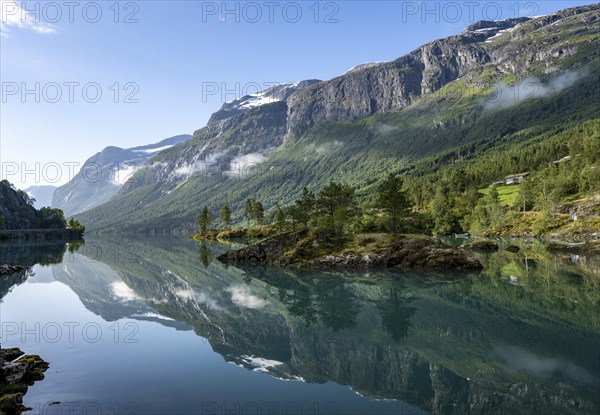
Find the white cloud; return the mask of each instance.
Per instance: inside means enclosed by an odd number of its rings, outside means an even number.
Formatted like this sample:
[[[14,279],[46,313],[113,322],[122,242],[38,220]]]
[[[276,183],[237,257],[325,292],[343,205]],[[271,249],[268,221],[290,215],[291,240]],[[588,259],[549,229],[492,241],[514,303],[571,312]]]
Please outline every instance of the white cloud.
[[[112,182],[116,185],[123,186],[137,171],[139,167],[132,165],[125,165],[119,170],[114,172],[112,176]]]
[[[37,33],[44,34],[49,34],[57,32],[54,27],[41,21],[41,17],[29,11],[24,10],[18,2],[7,0],[0,0],[0,36],[5,37],[9,37],[10,28],[14,28],[31,30]]]
[[[198,160],[192,163],[186,163],[177,168],[174,172],[176,176],[182,176],[186,178],[186,179],[198,173],[207,173],[214,163],[225,155],[225,153],[221,152],[209,154],[204,160]]]
[[[122,300],[128,302],[138,300],[142,298],[136,294],[129,286],[127,286],[125,282],[121,281],[111,283],[110,288],[111,292],[114,298]]]
[[[225,290],[230,293],[233,303],[240,307],[243,307],[253,309],[261,309],[265,307],[266,303],[264,300],[252,294],[247,286],[241,285],[235,285],[230,287]]]
[[[318,156],[323,156],[329,153],[333,152],[337,149],[339,149],[344,146],[343,142],[337,140],[319,145],[312,143],[307,146],[307,150],[313,153]]]
[[[482,101],[484,108],[492,110],[497,109],[504,109],[530,99],[540,98],[557,93],[564,89],[572,86],[578,81],[582,74],[581,73],[570,71],[554,77],[547,82],[543,82],[538,78],[534,76],[529,77],[513,85],[507,85],[503,83],[496,84],[493,88],[494,92]]]
[[[199,304],[203,304],[212,309],[218,311],[223,309],[218,303],[218,301],[210,296],[210,295],[203,292],[197,292],[190,288],[182,288],[174,291],[174,294],[180,299],[184,301],[193,301]]]
[[[230,161],[229,170],[225,173],[230,176],[235,176],[240,178],[244,177],[248,177],[252,172],[253,168],[257,165],[263,163],[267,161],[267,157],[261,153],[255,152],[236,156],[235,158]]]

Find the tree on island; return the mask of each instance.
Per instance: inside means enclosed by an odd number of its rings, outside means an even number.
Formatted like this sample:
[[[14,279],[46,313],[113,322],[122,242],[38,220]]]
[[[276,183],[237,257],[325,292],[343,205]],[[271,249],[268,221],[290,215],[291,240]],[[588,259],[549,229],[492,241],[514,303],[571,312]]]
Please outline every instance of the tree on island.
[[[314,193],[310,191],[304,186],[301,198],[297,199],[293,205],[289,206],[286,210],[287,216],[290,220],[294,231],[296,230],[296,225],[301,224],[305,228],[307,228],[312,215],[315,213],[316,199]]]
[[[80,222],[73,218],[70,218],[67,223],[67,229],[79,231],[84,232],[85,230],[85,226],[80,223]]]
[[[227,204],[224,204],[220,211],[220,218],[225,228],[229,228],[230,223],[231,219],[231,212]]]
[[[285,214],[278,203],[277,202],[273,223],[277,229],[280,233],[284,228],[286,219]]]
[[[403,180],[395,174],[390,174],[380,185],[378,189],[377,206],[378,207],[386,211],[388,218],[388,230],[395,233],[398,229],[398,221],[411,207],[410,201],[403,190]]]
[[[204,206],[199,216],[198,225],[199,223],[200,232],[202,235],[206,235],[208,227],[211,225],[212,221],[212,216],[209,211],[207,206]]]
[[[65,229],[67,226],[67,222],[61,209],[46,207],[40,209],[41,216],[39,222],[40,229]]]
[[[329,184],[322,188],[316,201],[319,216],[320,226],[322,230],[332,230],[341,243],[344,233],[344,227],[350,222],[350,218],[355,215],[354,189],[347,185],[334,182],[330,182]]]
[[[264,209],[262,203],[258,201],[255,201],[253,205],[253,217],[255,221],[256,225],[262,225],[264,221]]]
[[[264,221],[264,209],[262,203],[258,201],[253,198],[248,198],[245,203],[244,210],[244,215],[249,223],[252,219],[256,225],[262,225]]]

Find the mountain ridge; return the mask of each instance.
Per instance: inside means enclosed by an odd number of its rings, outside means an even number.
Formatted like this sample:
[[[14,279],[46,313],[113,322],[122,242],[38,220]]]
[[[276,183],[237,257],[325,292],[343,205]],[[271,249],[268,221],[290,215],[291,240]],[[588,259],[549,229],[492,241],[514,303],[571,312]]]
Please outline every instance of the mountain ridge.
[[[178,135],[160,141],[156,143],[124,149],[116,146],[109,146],[87,159],[82,168],[67,184],[56,188],[52,197],[52,206],[63,210],[66,216],[71,216],[97,206],[111,199],[118,191],[121,186],[147,161],[157,153],[166,149],[183,144],[190,139],[191,135]]]
[[[393,61],[368,67],[325,81],[316,82],[294,91],[286,100],[269,103],[226,117],[219,116],[194,133],[193,139],[181,147],[167,150],[155,157],[126,184],[111,203],[89,212],[81,218],[97,231],[155,232],[170,229],[192,230],[200,204],[207,204],[216,211],[224,202],[238,210],[245,198],[258,195],[270,206],[278,202],[285,204],[297,197],[303,185],[316,189],[332,178],[352,183],[359,189],[369,186],[391,170],[402,170],[423,157],[480,141],[499,144],[520,130],[540,133],[551,126],[553,117],[562,119],[564,114],[557,109],[544,113],[544,125],[534,117],[525,118],[514,107],[524,106],[535,113],[550,105],[554,108],[560,97],[585,82],[594,87],[600,53],[598,23],[600,6],[590,5],[560,11],[554,14],[534,19],[513,21],[482,32],[469,32],[430,42]],[[540,94],[529,99],[515,99],[495,108],[494,91],[517,86],[536,76]],[[589,98],[581,98],[582,121],[597,116],[597,108]],[[549,90],[543,85],[551,84],[565,74],[573,74],[571,83]],[[252,160],[232,177],[232,166],[236,160]],[[518,127],[508,125],[508,119],[520,117]],[[497,132],[484,127],[485,121],[498,126]],[[242,220],[241,213],[234,213],[234,220]]]

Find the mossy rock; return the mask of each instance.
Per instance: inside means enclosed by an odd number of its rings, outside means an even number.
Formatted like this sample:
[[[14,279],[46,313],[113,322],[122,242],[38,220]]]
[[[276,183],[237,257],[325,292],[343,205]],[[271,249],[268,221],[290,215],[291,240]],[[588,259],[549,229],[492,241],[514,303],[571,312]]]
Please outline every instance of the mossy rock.
[[[19,357],[23,356],[24,354],[20,349],[16,348],[8,348],[6,349],[0,349],[0,360],[3,360],[7,362],[11,362]]]
[[[24,411],[28,409],[23,404],[23,393],[9,393],[2,395],[0,392],[0,414],[19,414]]]
[[[20,363],[24,363],[28,365],[28,369],[24,378],[24,381],[30,385],[34,383],[33,382],[44,379],[44,372],[49,368],[49,364],[43,360],[40,356],[36,355],[28,355],[22,357],[15,362]]]

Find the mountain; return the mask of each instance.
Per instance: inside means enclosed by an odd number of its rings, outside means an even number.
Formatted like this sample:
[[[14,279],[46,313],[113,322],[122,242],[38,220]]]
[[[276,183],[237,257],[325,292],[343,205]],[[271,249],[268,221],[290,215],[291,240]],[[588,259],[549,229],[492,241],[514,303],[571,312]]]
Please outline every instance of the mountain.
[[[78,173],[70,182],[56,189],[52,199],[52,206],[63,210],[67,217],[90,209],[110,200],[144,163],[160,152],[170,148],[177,147],[188,141],[192,137],[188,135],[178,135],[153,144],[126,149],[112,146],[106,148],[88,159]]]
[[[0,182],[0,229],[34,229],[38,227],[38,223],[40,219],[40,214],[33,206],[33,204],[28,194],[23,191],[17,189],[10,183],[6,179]]]
[[[250,196],[260,199],[267,208],[295,200],[304,185],[315,191],[332,179],[355,186],[362,197],[389,172],[431,171],[454,161],[483,156],[488,152],[516,143],[524,148],[564,129],[596,121],[600,116],[597,103],[600,85],[600,6],[596,4],[563,10],[545,17],[512,19],[499,22],[482,21],[470,26],[458,35],[433,41],[394,61],[361,65],[329,81],[311,81],[283,86],[285,92],[272,99],[267,91],[225,104],[185,145],[162,152],[145,164],[111,201],[80,216],[80,220],[93,230],[132,232],[190,231],[194,228],[200,206],[207,205],[215,213],[226,202],[234,211],[233,220],[241,221],[243,201]],[[489,169],[491,174],[509,173],[500,165]],[[441,162],[431,163],[431,157],[438,157]]]
[[[31,186],[24,190],[31,198],[35,199],[34,207],[37,209],[41,209],[43,207],[48,207],[52,206],[52,201],[54,193],[57,188],[56,186],[44,185],[46,186]]]

